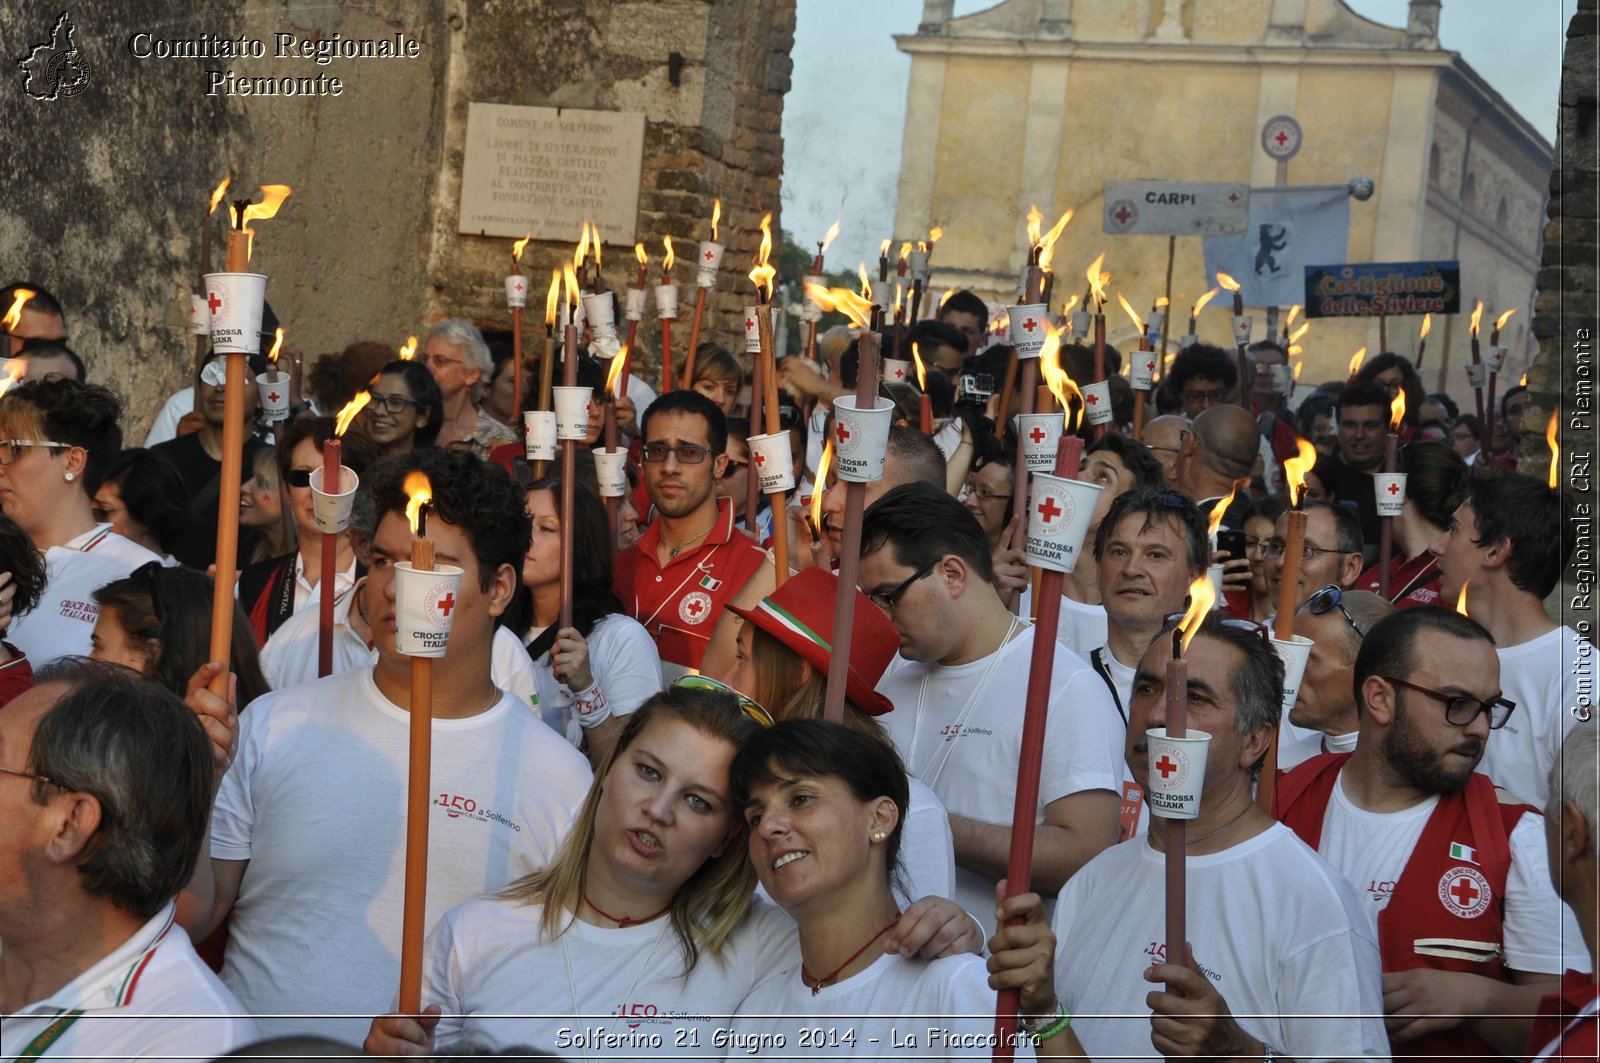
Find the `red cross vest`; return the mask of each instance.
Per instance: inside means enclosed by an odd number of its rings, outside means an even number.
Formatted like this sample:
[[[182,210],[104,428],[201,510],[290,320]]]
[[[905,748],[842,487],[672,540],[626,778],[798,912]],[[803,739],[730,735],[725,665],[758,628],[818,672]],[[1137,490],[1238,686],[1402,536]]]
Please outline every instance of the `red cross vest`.
[[[1422,968],[1473,973],[1508,982],[1502,949],[1505,888],[1511,860],[1508,836],[1523,815],[1537,810],[1526,804],[1504,804],[1498,800],[1495,786],[1487,776],[1474,772],[1463,791],[1441,795],[1376,923],[1384,973]],[[1328,803],[1340,772],[1351,754],[1323,754],[1280,776],[1274,796],[1274,815],[1314,849],[1318,850]],[[1428,1055],[1466,1059],[1498,1055],[1465,1024],[1391,1048],[1395,1055]]]

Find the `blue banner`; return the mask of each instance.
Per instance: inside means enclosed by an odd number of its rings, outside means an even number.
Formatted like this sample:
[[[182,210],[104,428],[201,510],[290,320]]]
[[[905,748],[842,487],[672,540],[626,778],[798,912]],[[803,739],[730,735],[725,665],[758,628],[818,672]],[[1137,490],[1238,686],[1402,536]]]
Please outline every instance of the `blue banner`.
[[[1459,313],[1461,308],[1459,261],[1425,261],[1400,263],[1373,263],[1306,266],[1304,310],[1306,317],[1364,317]]]

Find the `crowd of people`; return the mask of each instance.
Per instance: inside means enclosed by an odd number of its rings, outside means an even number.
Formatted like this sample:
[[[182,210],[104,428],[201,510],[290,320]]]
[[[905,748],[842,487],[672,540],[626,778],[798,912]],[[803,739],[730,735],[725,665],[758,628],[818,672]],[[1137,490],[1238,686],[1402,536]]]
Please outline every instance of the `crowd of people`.
[[[572,473],[524,454],[521,413],[540,399],[536,367],[517,365],[510,337],[455,318],[432,325],[414,359],[372,340],[314,359],[284,347],[289,419],[268,423],[246,389],[237,570],[216,571],[225,418],[223,356],[198,359],[194,381],[156,410],[142,447],[126,447],[124,425],[145,420],[89,375],[71,344],[71,309],[28,281],[29,299],[4,343],[19,361],[0,408],[0,1059],[548,1055],[577,1058],[993,1055],[997,990],[1015,990],[1018,1053],[1073,1058],[1594,1058],[1600,925],[1600,794],[1591,641],[1546,611],[1571,552],[1562,492],[1514,470],[1526,391],[1501,396],[1491,434],[1389,352],[1345,379],[1296,394],[1285,348],[1269,340],[1235,353],[1197,343],[1175,354],[1137,426],[1118,351],[1107,349],[1115,423],[1085,437],[1079,477],[1100,487],[1080,560],[1064,580],[1038,792],[1031,882],[1011,895],[1007,877],[1038,595],[1018,540],[1019,435],[998,308],[963,290],[884,343],[923,358],[934,431],[921,430],[918,387],[881,384],[895,410],[881,479],[865,485],[857,586],[839,585],[847,488],[825,467],[833,398],[856,392],[861,336],[841,325],[776,367],[798,487],[781,513],[752,491],[750,365],[712,341],[699,347],[688,380],[659,394],[637,375],[613,398],[584,337],[571,370],[613,414],[629,459],[623,497],[602,499],[593,458],[599,415]],[[445,655],[435,660],[422,1010],[399,1010],[412,668],[396,643],[396,564],[411,557],[406,478],[422,471],[432,484],[428,537],[462,574]],[[1166,725],[1171,631],[1208,572],[1223,592],[1186,650],[1188,727],[1210,735],[1198,814],[1187,830],[1189,941],[1168,955],[1164,831],[1150,827],[1148,730]],[[339,411],[365,393],[341,456],[360,479],[347,532],[323,535],[309,486]],[[1394,396],[1405,393],[1403,508],[1384,534],[1374,493]],[[1304,551],[1294,572],[1283,467],[1303,438],[1319,453],[1306,483]],[[1289,602],[1310,653],[1293,702],[1269,625]],[[210,647],[215,579],[231,581],[236,601],[225,697]],[[853,607],[841,723],[824,711],[839,602]],[[323,597],[333,599],[332,673],[318,678]],[[780,521],[794,546],[781,579],[772,540]],[[1061,363],[1086,377],[1092,352],[1069,345]]]

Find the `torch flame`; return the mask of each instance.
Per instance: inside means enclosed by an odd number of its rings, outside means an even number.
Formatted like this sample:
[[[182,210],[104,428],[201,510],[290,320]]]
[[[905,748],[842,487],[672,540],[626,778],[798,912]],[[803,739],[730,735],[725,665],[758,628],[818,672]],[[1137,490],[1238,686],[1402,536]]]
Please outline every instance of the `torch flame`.
[[[514,262],[520,263],[521,258],[527,245],[531,240],[531,232],[519,241],[514,242],[512,251]]]
[[[1318,456],[1315,446],[1305,438],[1296,437],[1297,456],[1284,460],[1285,477],[1290,497],[1291,505],[1298,505],[1305,489],[1306,477],[1314,466]]]
[[[1208,575],[1203,574],[1191,583],[1189,590],[1190,603],[1178,628],[1181,635],[1181,650],[1186,651],[1202,623],[1216,601],[1215,590]]]
[[[370,391],[362,390],[336,415],[335,430],[335,436],[343,436],[361,410],[371,401]]]
[[[920,355],[919,346],[918,342],[913,341],[912,346],[913,361],[917,377],[919,389],[925,391],[926,389],[926,382],[925,367]]]
[[[648,266],[648,256],[646,251],[642,242],[636,242],[635,247],[636,258],[641,266]]]
[[[1300,304],[1296,304],[1291,306],[1285,320],[1284,327],[1287,330],[1291,328],[1301,312],[1302,308]]]
[[[1197,317],[1202,309],[1214,298],[1220,293],[1221,288],[1212,288],[1198,299],[1194,305],[1191,312],[1191,317]]]
[[[1300,378],[1303,367],[1303,363],[1297,361],[1293,367],[1292,372],[1292,380],[1297,383]]]
[[[718,227],[722,211],[721,206],[720,197],[716,197],[714,201],[713,211],[711,220],[712,242],[716,242],[718,238]]]
[[[1063,316],[1069,315],[1077,304],[1079,297],[1075,292],[1066,301],[1063,305],[1061,312]]]
[[[1171,301],[1165,296],[1160,296],[1154,301],[1153,308],[1158,311],[1169,306]]]
[[[858,265],[860,284],[859,292],[862,297],[870,301],[872,298],[872,284],[870,276],[865,263],[861,261]]]
[[[275,331],[275,338],[268,355],[269,362],[276,365],[284,338],[285,332],[284,328],[278,327]]]
[[[591,244],[595,259],[595,267],[598,272],[602,267],[602,243],[597,224],[590,223]]]
[[[1424,314],[1424,319],[1419,331],[1419,342],[1425,340],[1431,330],[1431,313]]]
[[[1039,247],[1043,217],[1035,204],[1030,204],[1026,224],[1026,229],[1030,247],[1035,248]]]
[[[260,190],[264,196],[261,203],[249,203],[244,208],[238,225],[247,236],[247,258],[253,251],[253,242],[254,232],[249,223],[253,220],[268,220],[275,216],[284,200],[293,192],[289,185],[260,185]]]
[[[1040,253],[1039,263],[1041,270],[1050,271],[1054,247],[1064,229],[1073,217],[1073,210],[1069,207],[1062,215],[1055,224],[1039,241]]]
[[[1483,301],[1478,299],[1475,308],[1470,317],[1470,331],[1473,336],[1478,336],[1480,328],[1480,321],[1483,310]]]
[[[825,492],[827,488],[827,478],[833,459],[833,442],[831,435],[825,444],[818,464],[811,506],[811,518],[813,528],[819,535],[822,531],[822,509]]]
[[[1390,403],[1390,411],[1389,427],[1391,432],[1397,432],[1406,412],[1406,396],[1403,387]]]
[[[838,311],[846,315],[857,328],[866,329],[870,327],[871,316],[874,306],[870,299],[844,288],[831,288],[807,282],[805,286],[805,293],[825,311]]]
[[[5,317],[0,322],[0,327],[8,332],[12,331],[19,325],[22,312],[26,304],[36,295],[36,291],[25,289],[18,289],[15,294],[13,302]]]
[[[1494,325],[1494,332],[1498,333],[1517,310],[1513,308],[1506,311],[1497,318]]]
[[[930,251],[932,250],[932,246],[943,236],[943,232],[942,227],[936,226],[930,229],[928,242]]]
[[[1290,333],[1288,339],[1291,344],[1296,343],[1309,331],[1311,324],[1308,320],[1301,324],[1299,328]]]
[[[1528,375],[1526,371],[1520,377],[1519,386],[1523,387],[1527,387]]]
[[[880,258],[886,258],[888,254],[889,249],[892,245],[892,238],[885,238],[880,245]]]
[[[3,367],[3,375],[0,375],[0,396],[4,395],[10,388],[23,381],[27,367],[27,360],[19,358],[13,358],[6,361]]]
[[[675,255],[672,243],[672,238],[669,236],[663,236],[663,242],[665,249],[665,255],[663,265],[663,274],[669,274],[675,262]]]
[[[902,243],[898,257],[899,264],[903,265],[907,263],[910,254],[912,250],[912,244],[910,241]]]
[[[574,266],[563,262],[562,275],[565,298],[575,312],[580,300],[580,290]]]
[[[1236,293],[1240,291],[1240,285],[1233,277],[1226,273],[1219,270],[1216,275],[1218,285],[1231,293]]]
[[[231,174],[224,177],[214,191],[211,196],[208,210],[208,214],[214,214],[218,206],[221,202],[231,182]]]
[[[405,511],[413,536],[418,534],[422,508],[432,501],[431,483],[427,475],[419,470],[414,470],[407,475],[402,487],[408,499]]]
[[[1244,483],[1248,487],[1248,480],[1235,480],[1229,495],[1220,502],[1214,505],[1208,519],[1207,534],[1214,540],[1219,531],[1226,512],[1236,499],[1240,484]]]
[[[1548,480],[1549,486],[1552,490],[1557,490],[1559,483],[1559,458],[1560,450],[1557,438],[1558,412],[1553,412],[1547,426],[1546,439],[1551,451],[1551,457]]]
[[[547,306],[545,320],[547,327],[553,329],[556,323],[562,276],[562,271],[558,268],[552,268],[550,284],[547,293]]]
[[[1084,414],[1081,392],[1063,365],[1061,358],[1061,340],[1070,327],[1064,323],[1060,328],[1047,327],[1047,334],[1040,353],[1040,370],[1046,384],[1064,412],[1064,416],[1070,418],[1074,407],[1072,399],[1077,398],[1077,419],[1068,426],[1074,430],[1081,425]]]
[[[1131,304],[1120,291],[1117,293],[1117,300],[1134,324],[1136,329],[1143,331],[1144,324],[1137,312]]]
[[[837,216],[836,219],[826,231],[820,245],[819,254],[825,253],[827,249],[840,233],[841,229],[841,219]]]
[[[620,382],[622,371],[627,360],[629,352],[628,346],[624,344],[616,355],[612,358],[605,385],[606,392],[617,398],[621,398],[620,387]]]
[[[1348,375],[1353,377],[1360,368],[1363,362],[1367,352],[1367,348],[1363,346],[1356,351],[1351,358],[1348,368]]]
[[[1455,611],[1462,616],[1469,616],[1467,605],[1467,591],[1470,580],[1464,581],[1455,606]]]
[[[590,244],[590,228],[588,220],[584,219],[582,223],[580,239],[573,258],[573,266],[574,270],[580,269],[587,256]]]
[[[1098,309],[1103,309],[1106,298],[1106,288],[1112,276],[1101,268],[1107,253],[1103,251],[1091,264],[1085,273]]]
[[[945,304],[951,297],[954,293],[954,289],[947,288],[943,293],[938,301],[938,309],[942,310],[942,309]]]
[[[406,361],[411,361],[415,356],[417,348],[417,337],[414,335],[409,335],[407,341],[400,349],[398,353],[399,360]]]
[[[768,263],[772,247],[771,222],[771,212],[763,215],[760,224],[762,236],[759,247],[756,266],[748,273],[756,288],[759,302],[765,303],[770,301],[773,290],[773,281],[777,271]]]

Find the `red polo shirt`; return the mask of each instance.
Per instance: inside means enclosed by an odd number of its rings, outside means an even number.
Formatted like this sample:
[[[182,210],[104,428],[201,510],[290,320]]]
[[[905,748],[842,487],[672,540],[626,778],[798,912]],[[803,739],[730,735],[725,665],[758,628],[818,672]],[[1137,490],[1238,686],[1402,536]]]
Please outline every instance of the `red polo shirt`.
[[[617,555],[614,567],[614,588],[629,615],[641,623],[656,641],[662,661],[697,670],[719,617],[766,560],[765,552],[734,526],[732,499],[718,499],[718,522],[693,550],[686,550],[662,566],[657,559],[662,524],[656,519],[633,546]]]
[[[1541,1063],[1548,1060],[1595,1060],[1600,1042],[1600,1027],[1597,1023],[1597,1003],[1600,999],[1600,988],[1589,974],[1568,969],[1564,976],[1560,992],[1543,997],[1531,1029],[1527,1053],[1528,1063]]]

